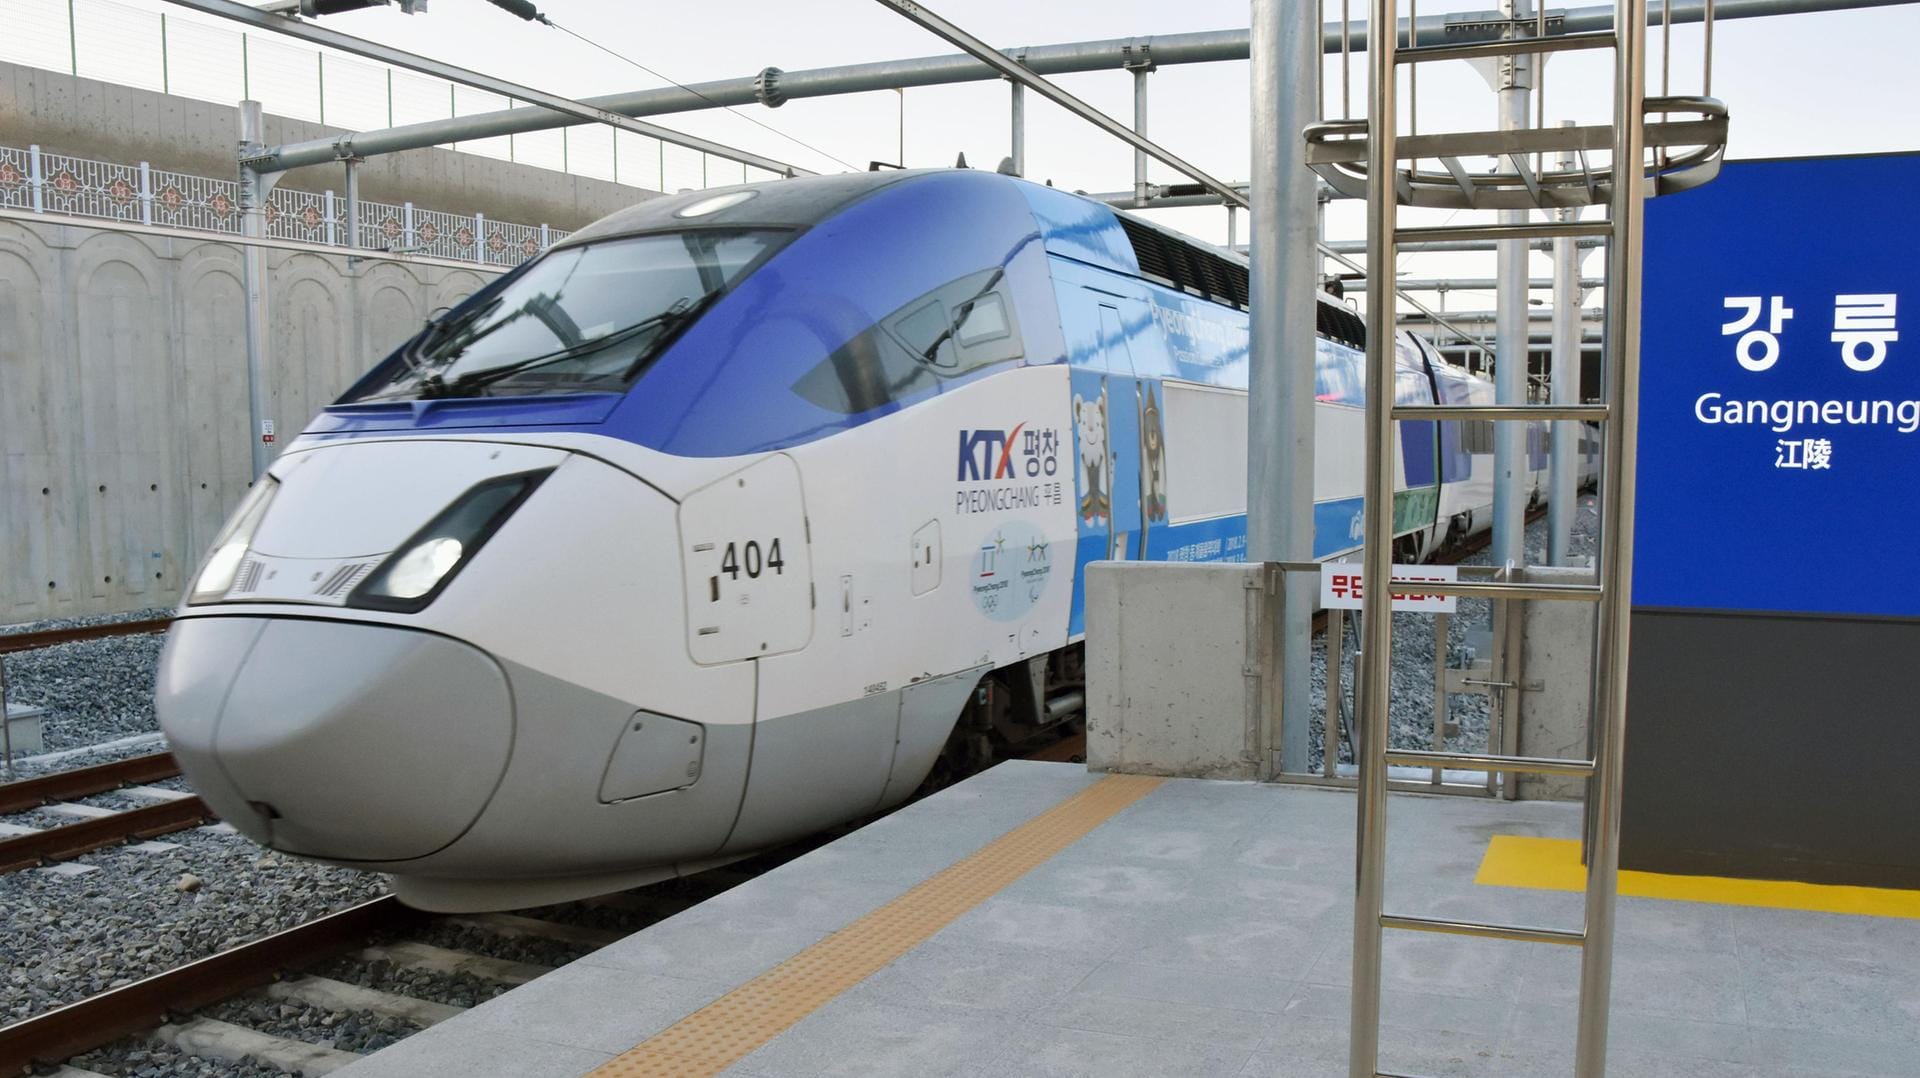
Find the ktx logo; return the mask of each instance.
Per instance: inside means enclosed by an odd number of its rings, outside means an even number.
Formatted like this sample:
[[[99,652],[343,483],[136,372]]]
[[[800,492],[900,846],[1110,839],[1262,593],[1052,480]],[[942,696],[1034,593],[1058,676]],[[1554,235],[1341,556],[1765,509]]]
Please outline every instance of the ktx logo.
[[[1013,453],[1019,433],[1026,424],[1022,423],[1010,431],[985,429],[959,432],[957,480],[962,482],[1017,478],[1013,460]]]

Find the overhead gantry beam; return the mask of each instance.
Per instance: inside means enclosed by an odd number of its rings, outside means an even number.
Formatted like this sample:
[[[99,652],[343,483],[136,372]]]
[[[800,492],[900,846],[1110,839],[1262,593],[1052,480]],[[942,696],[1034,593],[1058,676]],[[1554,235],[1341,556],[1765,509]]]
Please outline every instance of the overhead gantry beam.
[[[532,112],[552,120],[545,127],[597,122],[790,177],[804,171],[790,164],[654,125],[589,102],[578,101],[335,31],[230,0],[166,0],[172,4],[372,60],[537,105],[538,109],[507,110],[513,112]],[[307,165],[369,155],[353,144],[353,135],[327,141],[329,151],[315,160],[284,161],[277,147],[247,158],[243,163],[259,172],[276,172]],[[420,145],[427,146],[485,136],[464,133],[457,139],[440,139]]]
[[[790,100],[1001,79],[1000,71],[968,54],[893,60],[792,72],[769,66],[755,74],[724,80],[585,98],[579,104],[630,117],[686,112],[759,103],[774,108]],[[467,140],[550,129],[591,121],[539,107],[523,107],[285,145],[268,150],[265,168],[286,169],[334,161],[344,156],[364,157]],[[1158,67],[1249,59],[1249,30],[1233,30],[1109,39],[1011,49],[1026,69],[1040,75],[1122,69],[1146,52]],[[1414,44],[1434,45],[1498,39],[1507,22],[1497,10],[1420,17]],[[1890,6],[1912,0],[1714,0],[1715,21]],[[1549,11],[1550,32],[1575,33],[1611,29],[1612,5]],[[1671,0],[1672,19],[1677,24],[1700,22],[1706,0]],[[1338,54],[1343,36],[1336,21],[1322,28],[1323,51]],[[1354,21],[1345,35],[1349,50],[1364,50],[1367,24]]]
[[[964,30],[913,0],[877,0],[883,5],[961,49],[1002,76],[1043,96],[1104,131],[1189,177],[1228,203],[1244,208],[1251,207],[1247,195],[1232,185],[1217,179],[1144,136],[1120,123]]]

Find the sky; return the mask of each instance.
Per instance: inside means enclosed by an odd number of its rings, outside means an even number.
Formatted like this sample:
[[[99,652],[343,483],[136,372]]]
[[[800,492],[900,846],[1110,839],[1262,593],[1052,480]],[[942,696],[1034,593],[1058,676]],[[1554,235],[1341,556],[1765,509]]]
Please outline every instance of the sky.
[[[1729,158],[1920,150],[1919,5],[1721,22],[1716,33],[1712,92],[1727,103],[1732,117]],[[698,4],[647,0],[538,0],[551,19],[682,84],[750,75],[769,65],[789,71],[955,52],[950,46],[874,0],[706,0]],[[979,83],[791,101],[776,110],[752,105],[739,110],[790,138],[719,110],[647,119],[821,172],[898,159],[913,167],[951,165],[960,152],[976,167],[993,168],[1009,150],[1007,84]],[[553,29],[519,20],[481,0],[432,0],[427,14],[407,15],[393,8],[327,17],[323,25],[563,95],[581,97],[664,85],[659,79]],[[1187,0],[1179,4],[1119,0],[936,0],[933,9],[997,47],[1244,28],[1249,15],[1247,0]],[[1229,63],[1164,67],[1150,78],[1149,135],[1224,180],[1249,176],[1249,64]],[[1132,149],[1033,94],[1028,96],[1027,176],[1071,189],[1113,191],[1131,186]],[[1418,105],[1422,131],[1494,127],[1495,99],[1482,78],[1464,62],[1423,66]],[[1611,105],[1610,51],[1557,56],[1546,68],[1547,121],[1605,122]],[[1060,85],[1122,121],[1132,118],[1131,77],[1118,70],[1056,77]],[[1674,29],[1671,86],[1676,94],[1700,91],[1702,38],[1697,26]],[[1227,238],[1223,209],[1156,210],[1160,221],[1217,244]],[[1429,255],[1401,266],[1414,275],[1491,275],[1492,257]],[[1364,221],[1358,203],[1336,203],[1328,212],[1328,238],[1358,238]],[[1423,0],[1419,14],[1486,10],[1495,0]],[[1659,92],[1661,34],[1649,32],[1650,92]],[[1364,54],[1356,54],[1351,78],[1356,111],[1364,110]],[[1337,56],[1327,61],[1329,105],[1338,112],[1340,75]],[[1492,298],[1454,295],[1453,309],[1492,307]],[[1154,182],[1180,182],[1183,178],[1155,162],[1149,173]],[[141,5],[181,13],[154,0],[134,0]],[[1404,223],[1434,223],[1414,213]],[[1340,0],[1325,0],[1336,19]]]

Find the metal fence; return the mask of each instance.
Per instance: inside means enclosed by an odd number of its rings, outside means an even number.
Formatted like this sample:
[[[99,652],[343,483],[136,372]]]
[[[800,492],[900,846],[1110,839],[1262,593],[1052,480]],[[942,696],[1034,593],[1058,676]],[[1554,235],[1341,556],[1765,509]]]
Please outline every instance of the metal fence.
[[[267,113],[353,130],[369,130],[505,109],[517,103],[503,96],[329,51],[294,45],[272,35],[243,33],[193,18],[105,0],[0,0],[0,60],[227,105],[243,99],[259,100]],[[710,154],[609,127],[589,125],[457,143],[449,149],[665,192],[776,179],[777,174],[722,155]]]
[[[113,220],[237,235],[242,231],[239,182],[151,169],[148,164],[126,165],[42,152],[37,146],[22,148],[0,146],[0,208]],[[357,227],[358,248],[405,252],[507,268],[526,260],[570,233],[544,226],[490,220],[482,214],[465,215],[362,200],[356,223],[346,221],[346,199],[333,193],[275,189],[263,209],[265,234],[273,238],[347,248],[350,227]]]

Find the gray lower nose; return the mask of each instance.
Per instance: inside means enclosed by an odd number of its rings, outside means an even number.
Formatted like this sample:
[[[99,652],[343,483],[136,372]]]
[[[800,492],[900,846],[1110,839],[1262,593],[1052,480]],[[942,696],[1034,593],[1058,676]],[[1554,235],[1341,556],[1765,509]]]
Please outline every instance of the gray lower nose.
[[[423,857],[452,843],[479,816],[506,766],[513,733],[512,701],[505,675],[486,653],[433,634],[364,624],[251,618],[212,618],[181,621],[171,631],[156,693],[161,722],[187,776],[211,806],[252,837],[285,851],[335,860],[392,861]]]

